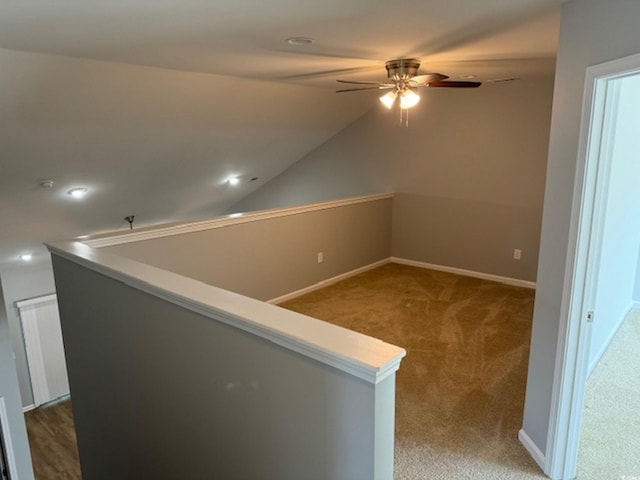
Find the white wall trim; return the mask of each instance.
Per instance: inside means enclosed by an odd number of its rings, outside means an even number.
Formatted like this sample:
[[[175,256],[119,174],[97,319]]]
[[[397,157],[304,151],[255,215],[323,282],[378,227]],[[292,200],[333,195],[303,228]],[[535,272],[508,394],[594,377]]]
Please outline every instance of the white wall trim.
[[[357,377],[372,384],[379,383],[397,371],[402,359],[407,353],[404,349],[365,335],[216,287],[186,277],[88,246],[80,242],[60,242],[47,245],[51,253],[65,259],[142,291],[207,317],[245,331],[288,349]]]
[[[13,444],[12,434],[10,429],[8,416],[6,408],[5,398],[0,396],[0,420],[1,430],[3,433],[7,465],[10,474],[9,477],[13,479],[18,479],[18,475]]]
[[[394,257],[390,257],[371,264],[336,276],[301,289],[267,301],[272,304],[278,304],[298,297],[325,287],[348,278],[389,263],[395,263],[422,268],[435,270],[492,281],[525,288],[536,289],[536,284],[532,282],[473,271],[422,262]]]
[[[385,193],[383,194],[371,195],[291,207],[273,209],[254,212],[233,214],[200,221],[163,226],[150,227],[138,230],[103,234],[90,237],[86,239],[80,239],[84,243],[95,248],[101,248],[134,242],[171,236],[208,230],[246,223],[311,212],[385,199],[394,197],[394,193]]]
[[[37,297],[18,301],[15,302],[16,307],[19,309],[47,302],[56,302],[57,298],[55,293]]]
[[[521,443],[540,467],[542,469],[544,469],[545,463],[545,456],[544,454],[533,441],[523,429],[520,429],[518,433],[518,438]]]
[[[326,280],[324,280],[312,285],[270,300],[266,303],[274,304],[278,304],[331,285],[340,281],[368,271],[386,264],[390,262],[390,259],[384,259],[373,263],[353,270],[333,277]]]
[[[395,263],[452,273],[501,283],[521,287],[532,289],[536,289],[536,283],[519,279],[501,276],[457,268],[406,259],[391,256],[390,261]]]
[[[48,386],[39,328],[38,329],[37,317],[35,307],[39,302],[27,301],[26,304],[23,302],[15,302],[19,305],[20,321],[24,333],[23,335],[28,366],[30,375],[34,404],[37,405],[44,403],[49,396],[49,386]]]
[[[33,403],[23,407],[23,413],[26,413],[35,409],[36,409],[35,403],[34,405]]]

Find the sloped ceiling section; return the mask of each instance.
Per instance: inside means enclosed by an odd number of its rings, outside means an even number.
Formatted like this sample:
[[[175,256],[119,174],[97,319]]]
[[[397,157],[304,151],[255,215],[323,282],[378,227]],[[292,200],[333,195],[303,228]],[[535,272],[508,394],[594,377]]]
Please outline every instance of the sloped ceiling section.
[[[214,215],[283,170],[367,111],[372,103],[360,96],[340,98],[330,90],[199,73],[193,73],[6,50],[0,50],[0,203],[2,207],[0,262],[11,265],[23,251],[46,255],[41,241],[127,227],[124,216],[135,215],[135,226]],[[67,195],[68,190],[79,185],[90,190],[81,202]],[[240,176],[241,184],[234,189],[225,182],[229,176]],[[54,182],[53,188],[41,188],[38,183],[48,178]]]
[[[420,58],[422,72],[439,71],[455,79],[471,77],[482,82],[508,77],[531,79],[552,75],[556,48],[560,0],[403,0],[393,4],[380,0],[270,0],[114,0],[106,2],[21,0],[0,2],[0,264],[0,270],[18,265],[17,256],[26,251],[46,260],[42,241],[129,227],[123,217],[135,214],[135,226],[192,219],[221,213],[376,106],[376,91],[335,95],[336,80],[385,80],[384,61],[396,58]],[[74,201],[65,193],[75,185],[90,188],[83,202]],[[313,37],[316,42],[305,46],[287,44],[287,37]],[[223,182],[230,175],[242,176],[240,188],[232,189]],[[40,188],[40,180],[53,180],[53,189]]]

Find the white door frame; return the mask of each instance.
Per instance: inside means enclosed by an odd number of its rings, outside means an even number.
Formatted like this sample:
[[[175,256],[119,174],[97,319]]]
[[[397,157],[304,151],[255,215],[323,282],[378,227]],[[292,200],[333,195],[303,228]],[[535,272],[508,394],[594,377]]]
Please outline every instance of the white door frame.
[[[66,365],[57,308],[57,298],[56,293],[16,302],[20,315],[34,403],[33,407],[37,407],[54,399],[63,394],[68,393],[68,382],[66,370]],[[44,309],[52,306],[55,310],[55,315]],[[41,329],[46,325],[50,327],[44,330],[44,337]],[[42,347],[47,346],[46,350]]]
[[[569,480],[575,477],[576,472],[580,432],[583,410],[591,327],[588,313],[593,310],[602,236],[611,160],[611,135],[615,129],[619,86],[614,80],[640,73],[640,54],[638,54],[587,68],[586,74],[578,152],[565,272],[567,280],[564,284],[561,306],[557,349],[544,471],[553,479]]]

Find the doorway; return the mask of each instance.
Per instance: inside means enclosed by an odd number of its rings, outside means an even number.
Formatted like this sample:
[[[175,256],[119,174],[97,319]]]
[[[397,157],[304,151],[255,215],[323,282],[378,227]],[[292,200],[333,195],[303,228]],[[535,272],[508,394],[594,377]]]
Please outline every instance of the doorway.
[[[625,317],[620,311],[628,311],[636,296],[637,258],[639,232],[634,231],[632,237],[626,239],[622,250],[613,241],[606,227],[621,223],[626,215],[635,215],[635,224],[640,213],[637,179],[632,172],[620,171],[622,161],[631,161],[639,146],[636,133],[627,134],[625,138],[629,145],[620,144],[621,133],[639,124],[637,110],[628,108],[625,90],[640,84],[640,54],[587,68],[578,162],[578,174],[572,212],[572,238],[577,238],[573,250],[567,253],[574,258],[573,272],[562,298],[567,320],[560,328],[554,383],[550,428],[547,446],[545,471],[553,478],[564,479],[575,478],[586,381],[589,372],[595,365]],[[613,301],[602,303],[608,298],[598,280],[617,254],[617,266],[623,265],[624,291],[616,292]],[[635,198],[632,209],[624,209],[624,199]],[[623,252],[634,248],[634,258],[624,258]],[[601,314],[606,311],[619,312],[608,317]],[[636,121],[624,117],[631,114],[636,115]]]
[[[60,320],[56,294],[43,296],[16,302],[20,317],[35,408],[69,394],[69,386]]]

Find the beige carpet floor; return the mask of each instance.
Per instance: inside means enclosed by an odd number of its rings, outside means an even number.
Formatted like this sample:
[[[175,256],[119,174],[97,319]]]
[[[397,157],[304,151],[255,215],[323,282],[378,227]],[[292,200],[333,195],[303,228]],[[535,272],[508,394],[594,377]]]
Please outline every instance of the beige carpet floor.
[[[640,480],[640,310],[635,310],[630,314],[622,325],[598,364],[587,381],[585,395],[585,403],[578,461],[578,480]]]
[[[546,478],[516,438],[522,420],[534,295],[533,290],[441,272],[396,264],[388,264],[281,304],[286,308],[346,327],[403,347],[408,351],[397,376],[395,466],[395,479],[541,479]]]

